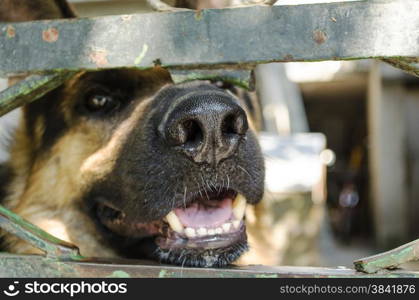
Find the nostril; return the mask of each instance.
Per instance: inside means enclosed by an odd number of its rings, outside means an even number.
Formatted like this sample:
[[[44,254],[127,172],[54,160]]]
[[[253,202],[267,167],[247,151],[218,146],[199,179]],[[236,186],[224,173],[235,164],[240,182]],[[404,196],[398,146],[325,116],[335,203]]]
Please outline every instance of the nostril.
[[[228,135],[241,135],[245,134],[248,129],[248,126],[246,116],[240,113],[233,113],[235,114],[230,114],[224,118],[221,128],[222,133]]]
[[[183,137],[182,144],[183,144],[187,147],[195,147],[199,145],[203,140],[203,132],[198,122],[194,120],[188,120],[183,122],[179,125],[183,128]]]
[[[188,148],[198,147],[203,140],[203,132],[198,122],[199,121],[189,119],[185,121],[180,121],[175,124],[173,124],[167,128],[167,133],[166,137],[170,137],[169,140],[172,145],[176,145],[178,146],[182,145]]]

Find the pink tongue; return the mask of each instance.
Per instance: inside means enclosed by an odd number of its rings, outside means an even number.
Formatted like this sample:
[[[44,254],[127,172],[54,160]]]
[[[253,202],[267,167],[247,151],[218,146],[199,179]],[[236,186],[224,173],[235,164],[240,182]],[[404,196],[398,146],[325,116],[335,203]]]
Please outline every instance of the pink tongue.
[[[229,220],[232,214],[232,199],[226,197],[225,199],[217,203],[218,205],[214,207],[206,207],[201,204],[195,203],[189,207],[185,209],[175,209],[175,213],[178,217],[183,225],[187,227],[191,227],[195,228],[200,227],[216,227],[224,223]]]

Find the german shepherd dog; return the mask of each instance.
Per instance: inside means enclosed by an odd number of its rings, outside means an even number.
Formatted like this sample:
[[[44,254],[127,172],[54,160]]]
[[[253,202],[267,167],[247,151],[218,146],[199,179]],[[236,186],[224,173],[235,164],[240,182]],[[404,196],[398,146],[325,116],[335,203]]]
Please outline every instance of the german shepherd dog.
[[[178,265],[204,267],[218,267],[233,263],[248,247],[244,217],[246,205],[258,203],[263,197],[264,169],[263,158],[254,131],[249,111],[249,98],[240,98],[230,91],[228,86],[213,82],[197,81],[175,85],[166,69],[157,67],[149,70],[118,69],[79,73],[61,86],[34,102],[23,107],[22,117],[9,146],[11,158],[0,170],[2,204],[53,235],[77,245],[84,256],[95,257],[112,257],[145,258]],[[0,21],[13,22],[75,17],[73,9],[63,0],[0,0]],[[37,253],[33,247],[13,236],[4,234],[4,250],[16,253]]]

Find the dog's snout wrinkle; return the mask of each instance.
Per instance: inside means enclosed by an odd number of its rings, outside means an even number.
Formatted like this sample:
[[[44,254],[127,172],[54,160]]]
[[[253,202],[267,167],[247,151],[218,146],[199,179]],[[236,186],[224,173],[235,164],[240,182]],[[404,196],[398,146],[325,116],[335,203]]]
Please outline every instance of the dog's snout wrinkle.
[[[197,163],[206,163],[215,166],[221,161],[233,155],[237,148],[240,141],[241,137],[245,135],[248,129],[248,124],[246,115],[243,109],[226,93],[207,93],[193,94],[176,103],[166,114],[159,128],[163,136],[168,144],[179,149],[187,156]]]

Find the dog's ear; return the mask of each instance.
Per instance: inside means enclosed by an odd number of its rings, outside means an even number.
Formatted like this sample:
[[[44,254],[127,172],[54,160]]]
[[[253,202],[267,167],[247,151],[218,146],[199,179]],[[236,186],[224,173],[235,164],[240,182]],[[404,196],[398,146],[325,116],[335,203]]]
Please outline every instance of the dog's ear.
[[[71,6],[67,2],[66,0],[0,0],[0,22],[20,22],[49,19],[70,18],[76,17],[75,13]]]

